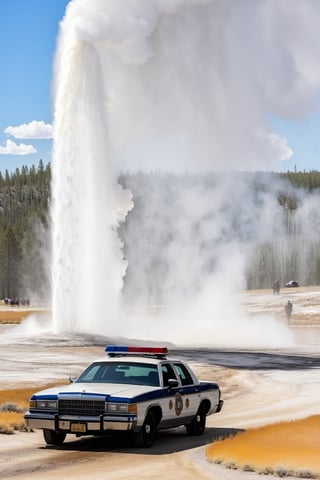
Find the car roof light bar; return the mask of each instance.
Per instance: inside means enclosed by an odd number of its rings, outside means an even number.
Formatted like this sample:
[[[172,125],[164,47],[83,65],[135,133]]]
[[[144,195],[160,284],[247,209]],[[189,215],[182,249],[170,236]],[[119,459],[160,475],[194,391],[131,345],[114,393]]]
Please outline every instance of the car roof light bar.
[[[109,356],[122,355],[155,356],[165,356],[169,353],[167,347],[159,347],[137,346],[113,345],[106,345],[105,351]]]

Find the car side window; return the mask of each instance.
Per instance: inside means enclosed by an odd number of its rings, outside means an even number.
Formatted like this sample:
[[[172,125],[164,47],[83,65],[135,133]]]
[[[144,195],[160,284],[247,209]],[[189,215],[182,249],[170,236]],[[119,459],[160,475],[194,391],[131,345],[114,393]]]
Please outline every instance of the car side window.
[[[194,383],[192,378],[187,368],[183,364],[179,363],[175,363],[174,366],[176,370],[181,381],[182,385],[191,385]]]
[[[166,363],[161,365],[161,369],[163,378],[163,386],[168,386],[168,380],[171,379],[177,379],[176,375],[172,367],[169,363]]]

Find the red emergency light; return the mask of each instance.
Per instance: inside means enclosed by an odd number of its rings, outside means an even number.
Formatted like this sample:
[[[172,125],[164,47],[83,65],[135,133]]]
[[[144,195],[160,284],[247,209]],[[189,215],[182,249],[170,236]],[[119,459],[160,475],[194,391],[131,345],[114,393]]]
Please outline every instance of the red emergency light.
[[[106,345],[105,351],[109,356],[120,355],[137,355],[144,356],[148,355],[153,356],[164,356],[168,354],[168,350],[167,347],[159,347],[137,346],[113,345]]]

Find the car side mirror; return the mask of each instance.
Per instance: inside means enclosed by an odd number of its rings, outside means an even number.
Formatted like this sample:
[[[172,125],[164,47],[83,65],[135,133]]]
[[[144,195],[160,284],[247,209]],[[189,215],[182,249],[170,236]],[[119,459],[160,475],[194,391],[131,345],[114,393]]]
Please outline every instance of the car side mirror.
[[[75,377],[70,374],[69,377],[69,381],[70,383],[74,383],[76,379],[76,377]]]
[[[179,383],[178,380],[171,378],[168,381],[168,387],[169,389],[173,388],[178,387]]]

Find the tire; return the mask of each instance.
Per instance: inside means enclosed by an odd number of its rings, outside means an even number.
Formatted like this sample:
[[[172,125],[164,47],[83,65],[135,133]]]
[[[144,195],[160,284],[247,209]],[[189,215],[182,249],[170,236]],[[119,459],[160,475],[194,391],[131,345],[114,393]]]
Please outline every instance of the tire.
[[[149,412],[146,417],[142,427],[139,431],[133,433],[133,443],[134,447],[141,448],[150,448],[153,444],[154,439],[156,431],[156,425],[155,418],[152,412]]]
[[[57,432],[53,430],[48,429],[44,429],[43,432],[44,439],[47,444],[50,445],[56,445],[54,446],[62,445],[66,437],[66,434],[64,433]]]
[[[202,405],[201,404],[196,415],[192,421],[192,422],[186,425],[186,429],[188,434],[194,436],[201,435],[204,433],[206,425],[206,410],[204,406]]]

